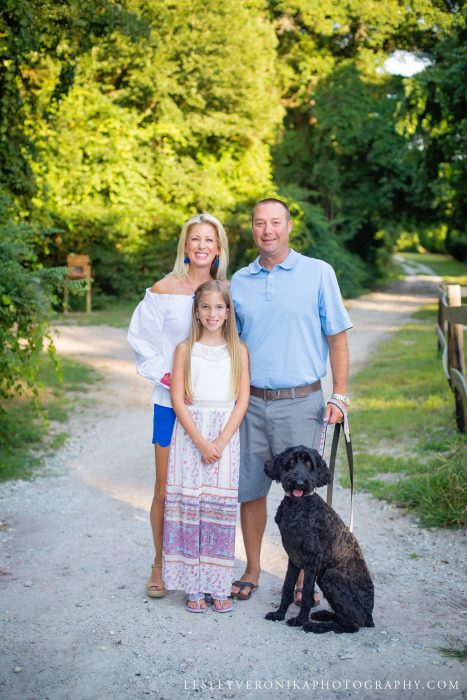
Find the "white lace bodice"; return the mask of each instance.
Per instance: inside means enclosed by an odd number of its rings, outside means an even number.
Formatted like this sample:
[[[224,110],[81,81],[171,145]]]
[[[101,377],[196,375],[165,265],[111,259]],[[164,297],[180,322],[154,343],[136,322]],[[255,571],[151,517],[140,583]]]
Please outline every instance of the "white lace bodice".
[[[226,345],[213,347],[196,342],[193,347],[191,358],[191,372],[192,388],[195,402],[211,404],[221,402],[233,401],[231,394],[231,363],[229,351]]]

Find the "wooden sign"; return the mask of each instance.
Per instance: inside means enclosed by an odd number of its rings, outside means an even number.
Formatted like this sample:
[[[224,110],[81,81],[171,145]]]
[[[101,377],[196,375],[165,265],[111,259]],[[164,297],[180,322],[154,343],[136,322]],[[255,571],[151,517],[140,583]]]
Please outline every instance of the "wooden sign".
[[[72,280],[86,280],[86,312],[91,313],[91,286],[92,284],[90,260],[88,255],[71,255],[67,255],[67,279]],[[68,311],[69,291],[65,280],[63,310],[66,315]]]
[[[68,273],[67,277],[70,279],[89,279],[91,276],[91,270],[90,263],[88,255],[67,255],[67,263]]]

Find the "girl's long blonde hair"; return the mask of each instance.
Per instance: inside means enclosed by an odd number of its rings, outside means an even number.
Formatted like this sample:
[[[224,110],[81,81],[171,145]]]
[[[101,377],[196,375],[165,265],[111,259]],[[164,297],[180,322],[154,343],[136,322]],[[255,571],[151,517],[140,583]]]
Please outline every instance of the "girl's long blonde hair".
[[[216,267],[216,260],[212,263],[210,272],[212,279],[225,280],[226,276],[229,258],[229,254],[228,239],[224,228],[222,224],[215,216],[208,214],[201,213],[193,216],[183,225],[178,244],[176,258],[172,274],[182,281],[186,279],[189,271],[189,263],[185,263],[185,249],[187,238],[192,227],[197,224],[208,224],[212,226],[215,231],[217,242],[219,247],[218,264]]]
[[[194,343],[200,339],[202,331],[202,325],[197,317],[197,313],[201,298],[206,294],[219,293],[227,307],[229,312],[223,328],[223,333],[231,359],[231,398],[236,398],[240,387],[241,373],[242,369],[241,364],[240,343],[235,318],[233,303],[226,283],[218,280],[213,280],[201,284],[195,291],[193,300],[191,329],[187,344],[188,345],[184,364],[184,382],[186,395],[192,399],[193,395],[191,383],[191,354]]]

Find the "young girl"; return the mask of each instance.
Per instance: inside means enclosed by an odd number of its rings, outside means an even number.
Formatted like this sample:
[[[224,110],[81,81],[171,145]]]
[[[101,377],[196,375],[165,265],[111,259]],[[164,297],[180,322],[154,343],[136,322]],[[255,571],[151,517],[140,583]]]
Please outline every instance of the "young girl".
[[[238,428],[247,408],[249,397],[248,351],[238,338],[232,302],[225,283],[210,281],[199,286],[194,295],[190,338],[177,346],[174,357],[171,387],[172,404],[177,417],[170,448],[165,511],[163,549],[163,574],[167,589],[183,589],[187,594],[186,609],[190,612],[205,612],[207,594],[212,599],[214,611],[224,613],[233,609],[229,598],[233,570],[239,470],[239,441]]]

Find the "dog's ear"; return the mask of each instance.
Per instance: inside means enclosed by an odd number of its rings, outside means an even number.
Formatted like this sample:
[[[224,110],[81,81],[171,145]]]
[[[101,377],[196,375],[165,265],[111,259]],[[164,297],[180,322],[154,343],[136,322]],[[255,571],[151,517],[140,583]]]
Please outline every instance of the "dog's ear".
[[[297,451],[297,447],[291,447],[278,454],[273,456],[272,460],[269,460],[265,463],[264,468],[265,473],[273,480],[280,483],[281,472],[284,466],[289,460],[292,455]]]
[[[310,458],[314,466],[314,470],[316,481],[315,487],[317,488],[321,487],[330,483],[332,478],[331,473],[326,463],[321,456],[318,451],[314,450],[309,450]]]
[[[277,460],[279,469],[282,469],[289,461],[291,457],[301,450],[301,446],[296,447],[292,447],[288,448],[282,452],[274,456],[274,460]]]
[[[267,461],[264,465],[264,471],[267,476],[274,481],[279,482],[280,480],[280,461],[278,455],[272,459]]]

